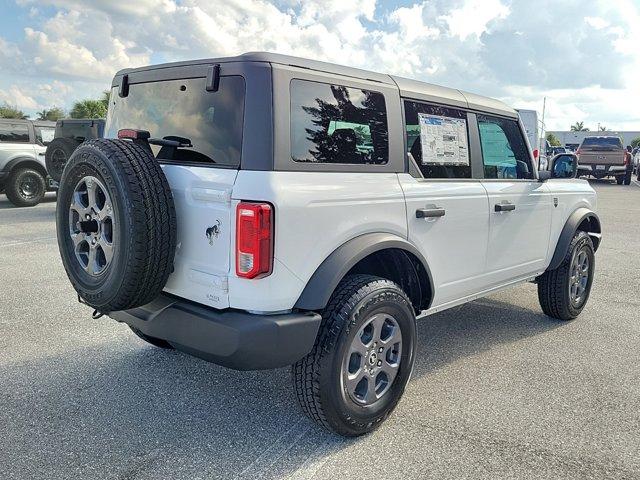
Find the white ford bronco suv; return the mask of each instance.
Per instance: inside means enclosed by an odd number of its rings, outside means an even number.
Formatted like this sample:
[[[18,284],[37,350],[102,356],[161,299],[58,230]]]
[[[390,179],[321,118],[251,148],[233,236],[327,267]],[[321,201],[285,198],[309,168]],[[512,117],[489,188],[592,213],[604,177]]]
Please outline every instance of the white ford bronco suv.
[[[498,101],[413,80],[276,54],[250,53],[235,57],[167,64],[120,71],[113,81],[104,139],[89,140],[76,149],[64,169],[57,203],[57,236],[63,264],[82,302],[128,326],[142,339],[158,347],[171,348],[235,369],[266,369],[291,365],[296,395],[304,412],[323,426],[350,437],[371,431],[389,416],[402,395],[413,368],[416,345],[416,318],[459,305],[520,282],[535,281],[543,312],[560,320],[572,320],[583,310],[589,296],[601,231],[594,191],[585,180],[576,179],[576,156],[565,153],[554,158],[548,171],[536,172],[530,148],[516,112]]]
[[[16,206],[21,207],[34,206],[41,202],[50,186],[49,177],[45,165],[45,153],[47,146],[53,139],[55,123],[46,121],[38,121],[0,118],[0,193],[5,193],[8,199]]]

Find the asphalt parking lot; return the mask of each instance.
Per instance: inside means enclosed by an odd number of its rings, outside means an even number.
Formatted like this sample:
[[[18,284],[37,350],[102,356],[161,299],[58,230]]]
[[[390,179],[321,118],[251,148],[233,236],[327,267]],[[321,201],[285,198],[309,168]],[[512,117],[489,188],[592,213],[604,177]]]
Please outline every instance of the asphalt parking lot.
[[[139,340],[126,327],[108,318],[91,320],[89,308],[79,304],[60,262],[55,237],[55,196],[31,209],[16,209],[0,194],[0,477],[9,479],[284,478],[306,479],[315,478],[640,478],[640,185],[620,186],[599,181],[595,185],[605,237],[596,257],[597,272],[590,302],[579,319],[566,324],[552,321],[540,312],[534,285],[527,284],[422,320],[419,324],[420,341],[415,372],[401,404],[389,420],[375,433],[360,439],[345,440],[321,430],[303,416],[295,403],[287,369],[261,372],[236,372],[175,352],[157,349]]]

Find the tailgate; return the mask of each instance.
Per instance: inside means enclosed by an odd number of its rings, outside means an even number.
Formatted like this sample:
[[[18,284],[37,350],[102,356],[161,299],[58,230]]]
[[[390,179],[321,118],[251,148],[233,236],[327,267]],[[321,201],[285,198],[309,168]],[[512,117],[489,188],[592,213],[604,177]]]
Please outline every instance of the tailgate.
[[[611,165],[622,166],[625,164],[624,159],[625,158],[624,151],[620,150],[613,151],[611,150],[589,150],[581,152],[578,157],[578,163],[582,165]]]
[[[200,303],[218,308],[228,308],[228,277],[230,265],[232,219],[231,208],[231,193],[238,171],[233,169],[171,165],[163,165],[163,169],[173,192],[177,221],[177,245],[173,272],[169,278],[164,290],[169,293]]]

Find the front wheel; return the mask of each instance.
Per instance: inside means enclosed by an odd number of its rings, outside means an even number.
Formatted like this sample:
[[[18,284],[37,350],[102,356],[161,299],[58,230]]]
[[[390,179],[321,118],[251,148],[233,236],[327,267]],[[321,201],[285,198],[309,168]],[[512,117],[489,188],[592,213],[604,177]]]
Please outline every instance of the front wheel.
[[[11,173],[9,180],[6,186],[6,196],[15,206],[22,207],[34,206],[41,202],[45,195],[46,191],[46,186],[45,179],[42,174],[35,170],[30,168],[18,168]]]
[[[544,313],[549,316],[564,321],[571,320],[577,317],[585,306],[590,294],[595,266],[595,259],[593,243],[587,232],[579,231],[573,237],[566,255],[559,267],[553,270],[547,271],[538,278],[538,295],[540,304]]]
[[[358,436],[374,430],[389,416],[402,396],[413,367],[416,344],[416,328],[413,308],[407,296],[398,285],[388,280],[369,275],[353,275],[345,278],[338,286],[323,313],[323,318],[319,333],[312,351],[292,367],[294,386],[298,401],[306,414],[325,428],[345,436]]]

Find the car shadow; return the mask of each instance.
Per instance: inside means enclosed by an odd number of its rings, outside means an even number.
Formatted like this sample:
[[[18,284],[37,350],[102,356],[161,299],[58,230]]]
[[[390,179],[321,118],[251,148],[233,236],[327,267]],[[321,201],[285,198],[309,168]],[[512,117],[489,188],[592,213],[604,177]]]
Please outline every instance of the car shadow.
[[[45,204],[55,203],[57,198],[55,192],[48,192],[45,196],[41,202],[37,205],[32,207],[18,207],[12,204],[8,199],[5,194],[0,194],[0,209],[7,209],[24,210],[28,211],[36,208],[40,205]]]
[[[140,474],[170,477],[179,464],[183,477],[282,478],[358,441],[341,438],[318,427],[305,417],[296,404],[287,369],[245,372],[226,369],[177,352],[158,349],[141,342],[131,334],[127,341],[106,336],[103,344],[24,364],[5,365],[7,411],[22,412],[6,418],[11,450],[28,457],[32,465],[48,465],[48,470],[37,473],[52,477],[69,475],[132,478]],[[540,313],[491,299],[484,299],[428,317],[418,322],[419,343],[414,376],[422,377],[452,362],[506,342],[514,342],[560,326]],[[22,474],[15,465],[7,471],[15,476]],[[34,397],[33,388],[40,393]]]

